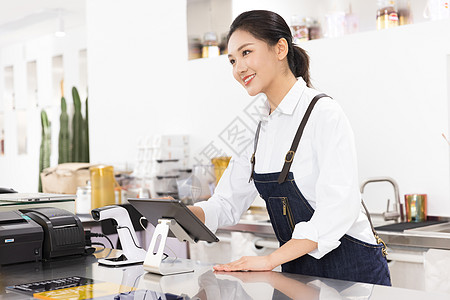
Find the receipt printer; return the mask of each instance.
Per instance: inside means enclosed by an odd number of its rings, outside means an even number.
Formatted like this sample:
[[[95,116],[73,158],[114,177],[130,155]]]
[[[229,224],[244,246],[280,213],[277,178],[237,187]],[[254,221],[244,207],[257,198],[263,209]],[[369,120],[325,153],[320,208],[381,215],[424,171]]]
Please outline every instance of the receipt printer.
[[[31,261],[36,261],[42,259],[42,248],[44,236],[44,230],[39,224],[17,211],[7,211],[5,212],[0,212],[0,265]]]
[[[39,207],[32,209],[21,209],[20,211],[41,226],[44,232],[44,236],[42,256],[43,259],[48,259],[58,257],[85,253],[85,240],[84,229],[81,222],[77,216],[63,209],[46,207]]]
[[[48,207],[39,207],[31,209],[22,209],[18,211],[12,211],[0,212],[0,265],[39,260],[78,254],[85,255],[85,239],[84,230],[81,222],[77,216],[63,209]]]

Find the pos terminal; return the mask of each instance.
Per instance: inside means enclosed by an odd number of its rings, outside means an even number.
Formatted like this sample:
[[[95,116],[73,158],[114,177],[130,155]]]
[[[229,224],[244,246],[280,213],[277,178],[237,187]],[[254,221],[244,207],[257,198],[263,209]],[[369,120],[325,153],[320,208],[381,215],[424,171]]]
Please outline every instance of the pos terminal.
[[[165,243],[170,231],[179,241],[185,241],[195,243],[201,240],[212,242],[220,241],[180,200],[158,199],[145,199],[141,198],[133,199],[131,198],[127,200],[151,223],[156,227],[144,262],[144,269],[148,272],[164,275],[174,274],[188,272],[192,272],[193,268],[180,261],[175,261],[167,262],[162,260]]]

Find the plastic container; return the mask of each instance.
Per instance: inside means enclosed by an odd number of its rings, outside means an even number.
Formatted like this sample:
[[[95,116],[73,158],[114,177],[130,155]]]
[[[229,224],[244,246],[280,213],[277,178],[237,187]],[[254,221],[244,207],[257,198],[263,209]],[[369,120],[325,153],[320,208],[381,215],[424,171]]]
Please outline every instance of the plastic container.
[[[198,201],[207,200],[213,193],[215,186],[215,182],[214,167],[211,163],[211,165],[194,165],[192,173],[192,186],[191,190],[194,203]]]
[[[446,19],[450,18],[450,8],[449,1],[447,0],[428,0],[423,13],[424,18],[434,20],[439,20]]]
[[[345,34],[346,26],[346,13],[343,11],[335,11],[325,15],[325,36],[328,38],[334,38],[342,36]]]
[[[216,182],[216,186],[217,185],[222,175],[228,166],[229,163],[231,159],[231,157],[214,157],[216,158],[212,158],[211,161],[214,166],[214,170]]]
[[[156,148],[169,149],[175,147],[175,148],[180,147],[184,147],[189,146],[189,135],[155,135],[151,138],[148,138],[147,144],[151,143],[151,146]]]
[[[351,34],[355,33],[359,31],[359,19],[357,15],[353,13],[351,3],[349,6],[349,11],[346,13],[345,18],[345,33],[347,34]]]
[[[98,166],[90,167],[91,191],[91,205],[93,209],[109,205],[113,205],[116,204],[115,195],[115,187],[114,168],[111,166],[100,165]]]
[[[154,189],[154,190],[158,196],[164,195],[168,195],[177,194],[178,190],[177,189],[177,182],[176,180],[178,179],[179,175],[175,175],[177,176],[158,176],[153,179]]]

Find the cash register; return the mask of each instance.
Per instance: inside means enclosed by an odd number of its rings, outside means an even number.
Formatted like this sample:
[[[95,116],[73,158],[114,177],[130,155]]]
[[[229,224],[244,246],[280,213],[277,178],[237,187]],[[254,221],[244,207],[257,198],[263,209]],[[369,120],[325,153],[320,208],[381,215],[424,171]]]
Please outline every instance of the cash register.
[[[42,249],[44,237],[44,231],[41,225],[40,225],[27,216],[17,211],[0,212],[0,265],[31,261],[36,261],[42,259]]]
[[[85,239],[84,230],[82,224],[77,216],[63,209],[48,207],[37,207],[37,208],[0,212],[0,265],[39,260],[71,255],[80,255],[92,253],[91,249],[85,249]]]

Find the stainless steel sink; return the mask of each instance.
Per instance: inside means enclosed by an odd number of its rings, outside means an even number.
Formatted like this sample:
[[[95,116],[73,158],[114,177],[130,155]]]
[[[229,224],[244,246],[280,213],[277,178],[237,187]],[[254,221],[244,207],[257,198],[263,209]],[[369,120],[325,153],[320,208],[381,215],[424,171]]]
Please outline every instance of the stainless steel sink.
[[[413,229],[405,230],[404,233],[411,234],[415,234],[426,235],[435,236],[450,237],[450,222],[446,222],[444,223],[436,224],[417,228]]]

